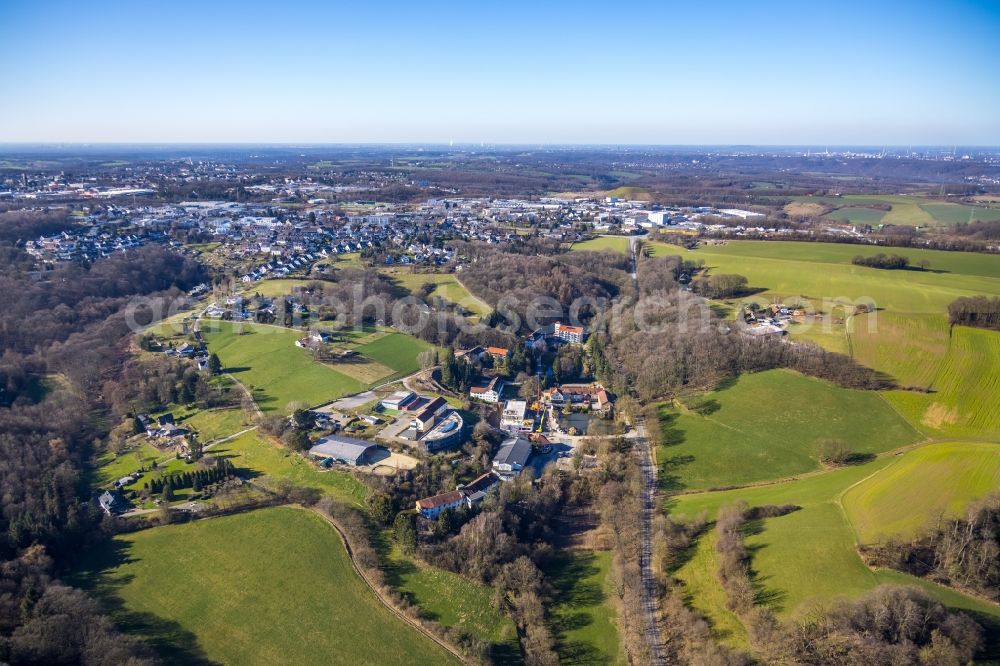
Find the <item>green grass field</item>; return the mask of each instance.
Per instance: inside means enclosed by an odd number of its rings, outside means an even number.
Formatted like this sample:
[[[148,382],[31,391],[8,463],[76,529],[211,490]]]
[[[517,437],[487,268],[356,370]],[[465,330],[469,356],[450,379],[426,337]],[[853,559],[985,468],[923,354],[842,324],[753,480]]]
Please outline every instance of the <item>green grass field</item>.
[[[575,251],[611,251],[623,254],[628,253],[628,240],[626,237],[614,236],[601,236],[596,238],[578,243],[574,243],[571,249]]]
[[[857,553],[855,534],[840,503],[842,495],[854,485],[891,469],[906,457],[887,456],[858,466],[841,468],[825,473],[787,482],[732,490],[676,496],[668,500],[668,511],[677,516],[694,516],[704,511],[713,517],[722,505],[742,500],[753,506],[776,504],[796,504],[802,509],[784,516],[764,520],[752,526],[746,542],[751,554],[756,583],[764,601],[784,617],[811,612],[815,605],[825,605],[842,596],[856,596],[882,583],[913,584],[927,589],[949,607],[974,611],[978,620],[987,623],[995,636],[1000,626],[1000,607],[968,597],[952,590],[898,572],[869,570]],[[724,599],[716,595],[701,595],[699,603],[710,607],[706,614],[711,618],[716,617],[724,610]]]
[[[656,450],[663,485],[668,489],[700,489],[765,481],[820,469],[821,465],[815,457],[815,443],[818,438],[837,438],[847,442],[851,451],[858,454],[875,454],[911,444],[921,437],[877,393],[845,389],[789,371],[775,370],[742,376],[729,386],[688,401],[690,408],[677,411],[665,408],[661,412],[661,426],[664,444]]]
[[[734,649],[748,651],[750,647],[748,633],[738,616],[728,609],[726,605],[727,596],[718,579],[718,561],[715,550],[717,536],[715,530],[710,530],[699,538],[692,548],[687,560],[671,574],[682,583],[685,591],[689,598],[689,606],[709,622],[713,639]]]
[[[375,340],[353,348],[358,352],[374,361],[392,369],[396,375],[403,376],[411,374],[420,370],[418,355],[425,350],[430,349],[431,345],[416,338],[402,333],[391,333]]]
[[[324,494],[335,497],[345,502],[361,506],[367,494],[365,486],[347,472],[321,470],[304,457],[268,440],[265,436],[252,431],[211,448],[211,455],[225,456],[240,470],[245,470],[254,478],[254,482],[270,486],[283,479],[295,485],[313,488]]]
[[[624,664],[625,660],[616,625],[616,610],[612,603],[611,558],[609,551],[568,551],[551,565],[546,572],[554,587],[553,602],[548,608],[553,632],[561,664],[595,665],[602,664]]]
[[[849,222],[853,224],[872,225],[880,224],[887,211],[878,209],[862,207],[843,207],[830,212],[823,216],[824,218],[837,221]]]
[[[281,507],[178,525],[160,527],[114,538],[89,552],[72,577],[73,582],[95,591],[123,627],[149,637],[168,663],[279,664],[370,664],[401,663],[428,664],[455,663],[454,659],[431,641],[393,616],[378,600],[353,569],[338,534],[318,516],[304,510]]]
[[[95,479],[97,485],[106,486],[144,466],[148,466],[154,461],[161,458],[165,455],[145,440],[140,440],[128,450],[117,456],[108,450],[98,458]]]
[[[765,290],[747,299],[762,302],[806,298],[818,307],[839,302],[853,304],[861,299],[871,299],[877,307],[896,312],[945,314],[948,304],[957,297],[979,294],[1000,295],[1000,256],[904,248],[897,251],[915,262],[925,259],[930,262],[930,271],[889,271],[852,265],[851,260],[856,255],[873,255],[886,249],[834,244],[791,242],[731,241],[721,246],[704,246],[692,251],[665,243],[650,243],[653,253],[677,254],[690,261],[702,260],[709,269],[718,273],[737,273],[748,277],[749,287]]]
[[[308,353],[293,343],[304,334],[300,331],[270,326],[213,322],[211,328],[203,326],[204,336],[211,351],[218,354],[225,369],[248,388],[252,387],[255,399],[263,411],[283,411],[290,402],[297,401],[315,405],[363,390],[366,386],[359,381],[313,360]]]
[[[493,645],[499,661],[518,660],[519,648],[514,622],[495,608],[492,602],[493,592],[491,588],[473,582],[457,574],[412,560],[394,548],[384,566],[390,586],[419,608],[422,615],[444,626],[457,628],[478,639]]]
[[[848,490],[843,497],[844,507],[861,543],[875,543],[890,537],[911,538],[934,528],[941,520],[960,516],[970,502],[1000,488],[1000,445],[984,443],[941,443],[928,445],[908,452],[893,464]]]
[[[461,283],[454,274],[446,273],[416,273],[398,269],[388,269],[384,271],[410,292],[416,292],[428,283],[434,284],[436,288],[430,293],[431,297],[439,297],[447,301],[461,306],[471,314],[480,317],[488,315],[492,309],[486,303],[472,295]]]
[[[303,279],[290,279],[267,279],[248,285],[244,291],[245,294],[250,295],[259,294],[265,297],[272,298],[283,296],[292,295],[296,289],[303,288],[315,280]]]

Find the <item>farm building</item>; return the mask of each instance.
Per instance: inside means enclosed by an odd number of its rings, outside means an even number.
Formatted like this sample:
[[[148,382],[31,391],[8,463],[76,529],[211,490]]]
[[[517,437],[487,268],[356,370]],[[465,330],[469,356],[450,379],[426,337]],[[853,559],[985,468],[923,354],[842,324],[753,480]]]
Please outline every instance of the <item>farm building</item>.
[[[309,449],[309,456],[324,459],[328,458],[355,466],[367,464],[378,446],[364,440],[335,435],[331,435],[318,440],[314,446]]]

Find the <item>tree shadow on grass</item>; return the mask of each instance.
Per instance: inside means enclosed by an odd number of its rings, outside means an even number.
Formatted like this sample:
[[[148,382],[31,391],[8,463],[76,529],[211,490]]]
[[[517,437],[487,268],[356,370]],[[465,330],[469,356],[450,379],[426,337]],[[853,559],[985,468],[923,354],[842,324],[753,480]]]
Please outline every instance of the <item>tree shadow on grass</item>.
[[[89,593],[114,620],[116,625],[125,632],[142,637],[166,663],[199,666],[214,666],[218,663],[209,659],[199,644],[196,635],[175,621],[150,613],[129,609],[118,591],[134,579],[134,575],[118,573],[117,568],[138,561],[130,553],[131,545],[121,540],[110,540],[96,546],[86,554],[69,581]],[[185,593],[185,590],[175,590],[170,593]]]
[[[593,623],[593,618],[583,608],[594,607],[604,603],[606,597],[601,580],[590,579],[601,570],[595,565],[596,554],[579,552],[557,561],[549,570],[553,591],[553,604],[561,607],[561,611],[553,614],[550,621],[556,640],[560,663],[565,664],[592,665],[607,664],[613,662],[595,646],[583,641],[566,638],[568,632],[585,628]]]
[[[783,603],[787,596],[787,592],[767,587],[767,583],[772,577],[762,575],[753,568],[753,562],[756,554],[767,546],[764,544],[745,544],[748,556],[748,571],[754,591],[754,604],[759,605],[765,605],[778,614],[783,610]],[[743,529],[744,538],[765,532],[764,519],[755,519],[747,522]]]
[[[678,473],[679,469],[685,465],[692,463],[695,459],[694,455],[687,454],[685,455],[678,455],[663,459],[660,465],[658,481],[661,489],[665,491],[680,491],[687,487]]]

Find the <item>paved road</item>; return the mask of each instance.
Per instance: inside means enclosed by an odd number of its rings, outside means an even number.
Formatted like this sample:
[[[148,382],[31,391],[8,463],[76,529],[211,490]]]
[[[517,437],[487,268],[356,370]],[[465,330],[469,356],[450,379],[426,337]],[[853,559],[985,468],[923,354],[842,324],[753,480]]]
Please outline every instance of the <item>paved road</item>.
[[[655,496],[657,481],[657,475],[648,438],[647,439],[644,420],[639,420],[634,433],[635,449],[640,458],[640,465],[645,479],[643,495],[642,518],[642,543],[640,555],[640,565],[642,581],[642,600],[646,626],[645,630],[646,642],[650,647],[650,663],[656,666],[665,664],[657,619],[659,615],[658,600],[656,592],[656,585],[652,567],[652,554],[653,550],[652,537],[652,524],[655,513]]]

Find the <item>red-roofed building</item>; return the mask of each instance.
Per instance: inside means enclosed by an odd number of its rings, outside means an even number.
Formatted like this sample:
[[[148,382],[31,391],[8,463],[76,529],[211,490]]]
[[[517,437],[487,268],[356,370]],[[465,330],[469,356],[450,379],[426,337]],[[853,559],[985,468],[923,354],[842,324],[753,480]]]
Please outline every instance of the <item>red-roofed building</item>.
[[[554,326],[554,336],[571,343],[582,344],[584,336],[584,331],[583,327],[569,325],[556,322]]]
[[[460,490],[456,490],[422,499],[416,501],[416,509],[424,518],[435,518],[443,511],[447,509],[454,509],[459,507],[466,501],[466,496]]]
[[[487,353],[497,361],[501,361],[507,358],[511,355],[511,351],[507,348],[491,347],[486,348]]]

